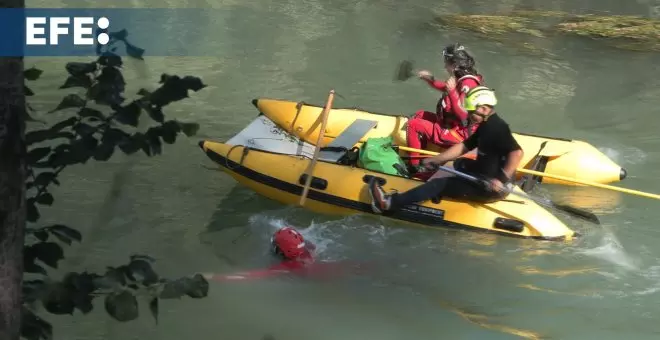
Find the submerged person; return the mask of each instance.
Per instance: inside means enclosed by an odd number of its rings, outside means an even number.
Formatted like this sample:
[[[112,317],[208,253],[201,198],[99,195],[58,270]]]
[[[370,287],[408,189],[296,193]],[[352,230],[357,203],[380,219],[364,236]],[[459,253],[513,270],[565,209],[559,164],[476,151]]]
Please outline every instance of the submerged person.
[[[294,228],[286,226],[279,229],[273,234],[270,240],[270,247],[271,251],[276,257],[278,262],[266,269],[237,273],[229,275],[223,275],[207,274],[205,278],[219,281],[236,280],[256,279],[269,277],[288,273],[292,273],[316,277],[327,277],[331,275],[335,275],[346,268],[345,263],[322,263],[316,262],[314,255],[316,248],[314,244],[305,240],[301,233]]]
[[[432,87],[443,92],[442,96],[439,100],[435,112],[420,110],[407,122],[407,147],[422,149],[428,142],[446,147],[460,143],[476,130],[478,124],[470,125],[467,112],[462,108],[462,103],[467,93],[472,89],[481,85],[483,78],[475,68],[475,61],[461,44],[453,44],[444,48],[443,54],[445,69],[449,75],[448,80],[444,82],[436,79],[429,71],[420,71],[418,75]],[[412,169],[420,164],[419,154],[415,152],[409,152]]]
[[[454,162],[454,169],[482,179],[487,185],[480,185],[458,177],[432,178],[424,184],[402,193],[386,193],[374,178],[367,184],[372,200],[372,208],[377,214],[389,210],[395,210],[407,205],[426,201],[439,196],[447,198],[487,203],[500,200],[506,197],[508,188],[514,180],[514,176],[523,156],[523,151],[513,136],[508,125],[494,110],[497,100],[494,92],[489,88],[481,86],[470,90],[465,99],[465,108],[469,113],[469,118],[475,123],[479,123],[477,130],[466,140],[433,157],[423,159],[423,166],[438,166],[455,159],[478,147],[478,154],[475,160],[463,158]]]
[[[284,227],[275,232],[271,239],[271,251],[282,261],[270,268],[273,270],[299,270],[312,265],[315,261],[313,253],[316,248],[314,244],[307,242],[299,232],[293,228],[289,227]]]

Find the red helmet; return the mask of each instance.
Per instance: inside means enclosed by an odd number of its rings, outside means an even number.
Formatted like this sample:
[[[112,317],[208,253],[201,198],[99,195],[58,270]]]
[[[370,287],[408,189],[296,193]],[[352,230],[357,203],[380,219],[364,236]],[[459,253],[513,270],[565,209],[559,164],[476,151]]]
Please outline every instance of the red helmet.
[[[306,252],[305,245],[305,241],[301,234],[293,228],[289,227],[283,227],[274,233],[274,234],[271,238],[271,243],[275,252],[281,254],[287,259],[294,259],[299,257]]]

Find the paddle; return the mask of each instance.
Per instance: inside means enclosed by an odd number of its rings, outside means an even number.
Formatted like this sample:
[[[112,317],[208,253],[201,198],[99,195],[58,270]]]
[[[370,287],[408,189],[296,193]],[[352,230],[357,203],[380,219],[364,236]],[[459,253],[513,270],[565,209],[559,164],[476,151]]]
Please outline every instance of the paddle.
[[[411,61],[405,60],[399,64],[395,76],[395,80],[402,81],[408,80],[410,78],[414,76],[413,69],[413,65]]]
[[[540,197],[534,197],[525,193],[519,193],[509,189],[508,193],[516,195],[520,197],[529,199],[541,205],[547,206],[566,212],[575,216],[596,224],[600,224],[598,217],[594,214],[588,211],[567,205],[556,204],[550,200]],[[451,173],[460,177],[481,185],[488,186],[487,182],[467,174],[461,172],[454,169],[443,166],[437,166],[437,169]]]
[[[660,199],[660,195],[649,193],[644,192],[636,190],[623,188],[610,185],[607,185],[594,182],[586,181],[575,179],[558,175],[554,175],[542,172],[526,169],[517,169],[518,172],[529,174],[541,177],[546,177],[573,183],[596,187],[640,196],[650,198],[656,199]]]
[[[537,177],[530,174],[526,174],[522,179],[522,183],[521,188],[524,192],[531,192],[535,184]],[[544,141],[541,145],[536,155],[532,159],[533,161],[532,168],[536,168],[541,159],[540,154],[547,144],[547,141]]]
[[[322,123],[320,129],[319,135],[316,143],[314,152],[313,157],[308,167],[305,172],[307,176],[305,185],[299,202],[300,206],[304,206],[306,199],[311,183],[313,175],[313,171],[318,159],[322,141],[325,133],[328,117],[334,98],[335,92],[333,88],[330,92],[326,105],[321,114],[322,116]]]

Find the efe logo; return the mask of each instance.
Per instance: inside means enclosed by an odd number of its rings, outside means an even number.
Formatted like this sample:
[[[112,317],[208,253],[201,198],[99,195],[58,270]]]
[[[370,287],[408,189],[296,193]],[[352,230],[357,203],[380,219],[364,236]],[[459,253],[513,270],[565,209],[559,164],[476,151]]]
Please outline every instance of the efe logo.
[[[70,35],[68,26],[71,24],[71,17],[26,17],[26,45],[58,45],[60,35]],[[94,45],[93,29],[94,17],[73,17],[73,44],[77,46],[80,45]],[[106,30],[109,26],[109,20],[105,17],[100,17],[95,24],[100,28]],[[104,45],[109,42],[109,36],[105,33],[100,33],[97,38],[99,44]],[[48,22],[49,32],[48,39],[45,37],[36,37],[39,35],[46,35],[45,26]],[[39,27],[36,25],[45,25]]]

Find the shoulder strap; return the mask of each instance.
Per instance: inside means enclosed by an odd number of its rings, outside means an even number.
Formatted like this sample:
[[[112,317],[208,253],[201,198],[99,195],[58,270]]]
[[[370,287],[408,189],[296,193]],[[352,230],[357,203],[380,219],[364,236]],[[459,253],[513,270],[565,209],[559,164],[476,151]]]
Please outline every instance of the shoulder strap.
[[[470,89],[469,87],[465,86],[461,86],[463,81],[467,79],[471,79],[475,81],[477,84],[477,86],[481,85],[481,81],[479,77],[471,75],[465,75],[457,80],[458,85],[460,88],[462,92],[467,93]]]

